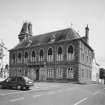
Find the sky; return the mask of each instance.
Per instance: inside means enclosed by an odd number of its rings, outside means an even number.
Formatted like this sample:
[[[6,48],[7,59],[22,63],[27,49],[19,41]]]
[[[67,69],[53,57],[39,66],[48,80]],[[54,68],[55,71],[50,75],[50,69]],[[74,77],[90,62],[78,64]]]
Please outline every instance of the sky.
[[[49,32],[66,28],[72,28],[77,31],[80,35],[80,36],[84,36],[85,34],[85,28],[88,23],[89,29],[89,42],[90,46],[94,49],[95,53],[95,57],[98,64],[100,64],[100,66],[105,67],[105,47],[104,49],[105,41],[105,0],[0,0],[0,40],[1,38],[4,42],[6,47],[9,49],[13,48],[19,42],[18,38],[18,34],[19,34],[21,29],[24,22],[31,22],[33,26],[32,25],[33,31],[33,35],[36,35],[45,33]],[[8,52],[5,51],[4,63],[9,63]]]

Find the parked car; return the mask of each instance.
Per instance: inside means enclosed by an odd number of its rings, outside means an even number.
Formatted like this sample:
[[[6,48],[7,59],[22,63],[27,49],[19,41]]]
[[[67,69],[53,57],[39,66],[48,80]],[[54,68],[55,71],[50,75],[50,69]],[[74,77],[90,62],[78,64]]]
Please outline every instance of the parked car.
[[[17,76],[13,76],[15,77],[9,77],[5,80],[0,82],[0,88],[11,88],[15,89],[13,88],[20,90],[26,90],[30,88],[30,87],[34,85],[33,81],[27,77],[23,76],[19,77]]]

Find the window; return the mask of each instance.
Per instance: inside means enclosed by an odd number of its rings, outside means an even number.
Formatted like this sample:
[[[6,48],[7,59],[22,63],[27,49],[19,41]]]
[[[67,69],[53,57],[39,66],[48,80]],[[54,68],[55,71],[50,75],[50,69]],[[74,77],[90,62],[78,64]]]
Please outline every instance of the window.
[[[32,58],[35,57],[35,53],[36,52],[32,51]]]
[[[84,78],[84,70],[82,68],[82,78]]]
[[[62,48],[60,46],[58,49],[58,55],[62,54]]]
[[[47,75],[48,78],[54,78],[54,69],[52,68],[48,68]]]
[[[16,60],[15,55],[14,53],[12,56],[12,63],[15,63]]]
[[[29,62],[28,61],[28,52],[25,52],[24,64],[25,63]]]
[[[72,67],[69,67],[67,70],[67,78],[69,79],[73,79],[74,77],[74,69],[73,71]]]
[[[31,58],[31,62],[34,62],[36,59],[35,55],[35,51],[32,51]]]
[[[68,53],[74,54],[73,53],[73,46],[70,45],[68,48]]]
[[[39,53],[39,61],[43,61],[44,59],[44,53],[42,48]]]
[[[28,54],[29,53],[25,52],[25,58],[28,58]]]
[[[67,60],[69,61],[74,59],[74,49],[72,45],[70,45],[67,50]]]
[[[63,68],[58,67],[56,70],[56,78],[61,79],[63,78]]]
[[[48,55],[52,55],[52,48],[49,48],[48,51]]]
[[[47,58],[48,63],[49,62],[53,61],[52,48],[49,48],[48,51]]]
[[[43,50],[41,48],[40,52],[40,56],[43,57]]]
[[[57,54],[57,61],[63,61],[63,54],[62,47],[58,47]]]
[[[20,63],[22,62],[22,58],[21,53],[18,53],[18,58],[17,62]]]

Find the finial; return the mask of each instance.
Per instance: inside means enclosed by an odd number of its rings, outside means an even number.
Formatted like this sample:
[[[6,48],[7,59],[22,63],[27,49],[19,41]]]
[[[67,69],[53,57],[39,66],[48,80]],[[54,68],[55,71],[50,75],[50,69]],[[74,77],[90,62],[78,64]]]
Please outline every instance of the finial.
[[[71,21],[71,29],[73,25]]]

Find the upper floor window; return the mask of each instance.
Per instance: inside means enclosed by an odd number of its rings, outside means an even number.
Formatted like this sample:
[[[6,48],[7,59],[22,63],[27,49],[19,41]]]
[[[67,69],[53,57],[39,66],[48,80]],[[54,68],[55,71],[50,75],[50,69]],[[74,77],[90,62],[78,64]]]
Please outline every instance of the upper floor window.
[[[52,60],[53,62],[53,53],[52,48],[49,48],[48,50],[47,61],[51,62]]]
[[[18,56],[19,59],[21,59],[21,53],[19,53]]]
[[[57,54],[57,61],[62,61],[63,59],[63,52],[62,47],[58,47]]]
[[[42,48],[39,53],[39,61],[43,61],[44,59],[44,52]]]
[[[22,61],[21,57],[22,59],[21,53],[18,53],[18,63],[19,63]]]
[[[25,52],[25,56],[24,61],[26,64],[28,61],[28,52]]]
[[[15,54],[13,54],[12,57],[12,63],[15,63],[16,59]]]
[[[28,54],[29,53],[25,52],[25,58],[28,58]]]
[[[74,49],[72,45],[70,45],[67,49],[67,60],[69,60],[69,61],[74,59]]]
[[[43,50],[41,48],[40,52],[40,56],[43,57],[44,53],[43,55]]]
[[[60,46],[58,49],[58,55],[61,54],[62,54],[62,48]]]
[[[36,57],[35,56],[35,51],[32,51],[32,58]]]
[[[74,54],[73,53],[73,46],[71,44],[68,48],[68,53]]]
[[[35,51],[32,51],[31,56],[31,62],[35,61],[36,59]]]
[[[48,55],[52,55],[52,48],[49,48],[48,51]]]

